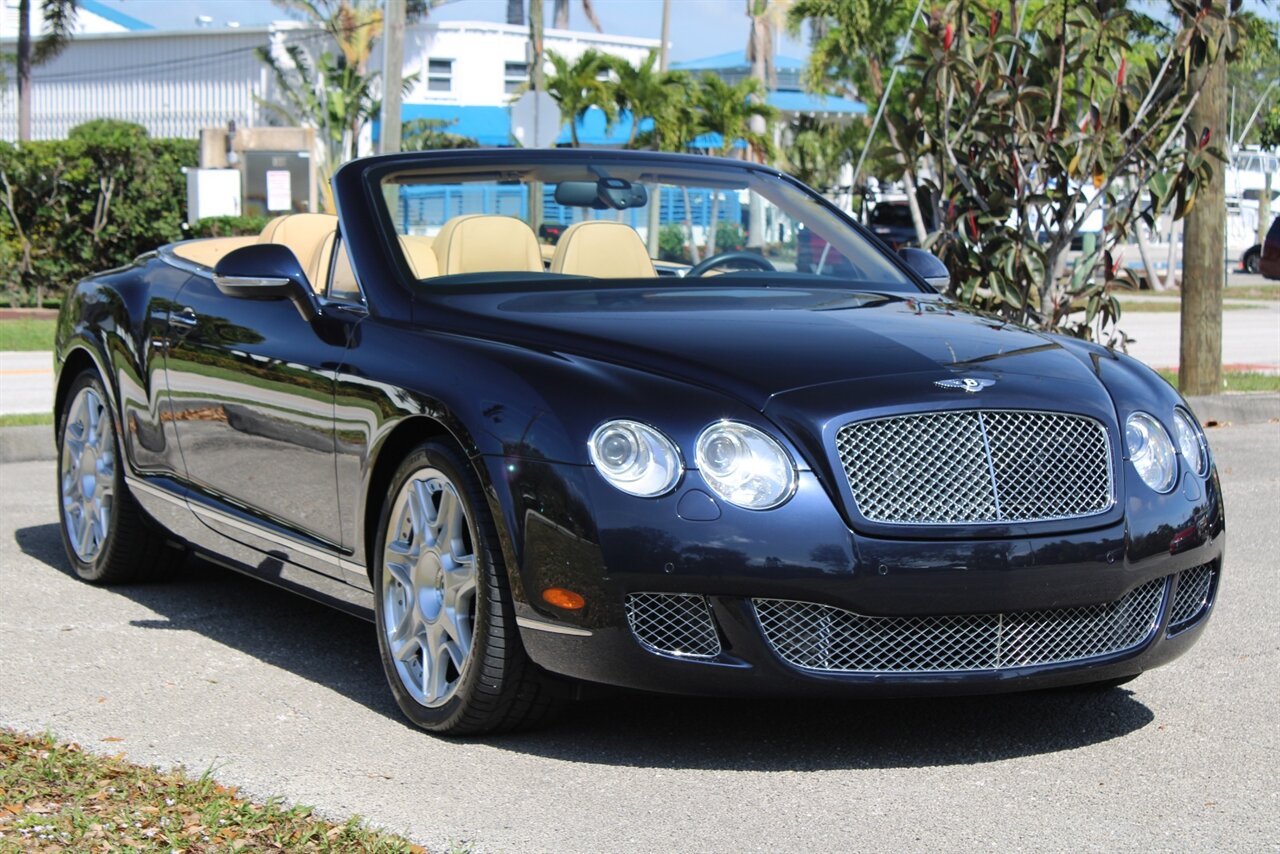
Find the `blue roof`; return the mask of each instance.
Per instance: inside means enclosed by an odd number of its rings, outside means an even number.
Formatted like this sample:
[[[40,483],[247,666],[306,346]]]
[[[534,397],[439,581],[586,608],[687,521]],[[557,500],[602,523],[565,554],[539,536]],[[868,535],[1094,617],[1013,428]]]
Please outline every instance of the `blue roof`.
[[[866,114],[867,108],[864,103],[836,97],[830,97],[790,90],[771,91],[767,97],[767,101],[771,106],[784,111],[802,113],[823,113]]]
[[[750,63],[746,55],[746,50],[729,52],[694,60],[671,64],[673,70],[706,71],[750,68]],[[805,61],[797,58],[779,55],[774,57],[774,67],[778,70],[792,70],[801,71],[807,66]]]
[[[136,31],[155,30],[154,26],[110,7],[96,0],[79,0],[77,6],[82,10],[105,19],[130,31]]]

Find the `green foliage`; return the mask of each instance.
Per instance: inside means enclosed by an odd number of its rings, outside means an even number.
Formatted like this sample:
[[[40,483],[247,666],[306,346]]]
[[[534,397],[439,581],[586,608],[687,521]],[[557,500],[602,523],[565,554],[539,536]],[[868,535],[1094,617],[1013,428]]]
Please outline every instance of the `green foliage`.
[[[578,147],[576,123],[594,106],[604,112],[607,125],[611,125],[617,118],[617,107],[612,82],[600,78],[612,69],[613,61],[610,57],[594,49],[587,49],[573,62],[554,51],[547,51],[546,56],[555,70],[545,80],[545,90],[556,102],[560,110],[562,121],[570,126],[573,147]]]
[[[860,150],[866,135],[866,127],[860,123],[842,125],[808,116],[801,116],[790,126],[782,153],[784,160],[782,167],[803,182],[824,192],[833,187],[838,181],[841,168],[852,160],[855,151]]]
[[[689,75],[684,72],[660,72],[656,70],[657,51],[651,51],[637,67],[622,59],[613,57],[610,63],[615,82],[611,86],[613,100],[619,111],[629,112],[633,118],[627,147],[636,147],[640,135],[639,126],[644,119],[652,119],[670,112],[677,101],[686,96],[689,90]],[[655,147],[656,136],[650,133],[647,139],[648,144],[639,147]]]
[[[260,234],[271,218],[266,215],[245,215],[243,216],[232,216],[210,217],[199,220],[194,226],[189,227],[189,232],[186,236],[190,238],[210,238],[236,236],[247,236]]]
[[[1256,139],[1257,144],[1267,148],[1280,148],[1280,105],[1272,107],[1265,115],[1259,117]]]
[[[1236,126],[1238,130],[1262,98],[1268,98],[1270,106],[1264,105],[1255,123],[1244,137],[1234,141],[1243,145],[1261,145],[1270,147],[1280,144],[1280,135],[1275,132],[1279,119],[1273,117],[1280,100],[1280,90],[1270,86],[1280,80],[1280,19],[1266,18],[1248,11],[1242,11],[1233,16],[1238,25],[1239,38],[1228,69],[1228,86],[1235,94]],[[1265,122],[1270,116],[1271,124]]]
[[[446,129],[454,125],[456,121],[422,118],[402,123],[401,140],[401,150],[411,151],[476,148],[480,145],[475,139],[447,132]]]
[[[686,238],[686,233],[683,227],[675,223],[670,223],[661,227],[659,234],[659,256],[660,260],[688,263],[690,259]]]
[[[757,160],[771,158],[774,153],[772,138],[767,129],[768,123],[776,119],[779,111],[763,102],[763,86],[755,79],[745,78],[734,84],[729,84],[720,76],[707,72],[702,75],[693,96],[697,111],[695,128],[698,134],[713,133],[721,136],[721,147],[710,152],[723,156],[730,154],[736,142],[742,139],[758,155]],[[753,119],[762,119],[763,131],[755,129]]]
[[[13,305],[42,304],[46,298],[58,296],[84,275],[129,263],[136,256],[182,237],[186,192],[182,167],[195,166],[198,159],[196,141],[149,138],[139,125],[101,119],[72,129],[67,140],[25,143],[19,146],[0,141],[0,292]]]
[[[720,220],[716,226],[716,239],[715,243],[716,251],[737,251],[743,249],[746,243],[746,234],[742,227],[739,223],[724,220]]]
[[[1222,162],[1217,140],[1204,140],[1183,126],[1192,97],[1191,74],[1223,47],[1210,25],[1218,14],[1187,0],[1173,0],[1181,25],[1147,62],[1133,59],[1132,43],[1148,25],[1123,5],[1105,0],[1085,0],[1028,11],[1015,31],[1000,9],[975,0],[955,0],[915,35],[917,51],[908,61],[921,84],[909,94],[904,150],[914,163],[928,158],[938,165],[936,182],[925,182],[939,199],[942,228],[929,242],[951,270],[953,295],[994,313],[1051,330],[1109,341],[1123,340],[1113,327],[1121,312],[1115,290],[1132,284],[1117,254],[1117,243],[1168,207],[1180,218],[1194,205],[1198,188]],[[1095,211],[1106,215],[1095,253],[1076,262],[1076,274],[1063,275],[1071,242]],[[1073,307],[1084,304],[1085,314],[1073,314]]]

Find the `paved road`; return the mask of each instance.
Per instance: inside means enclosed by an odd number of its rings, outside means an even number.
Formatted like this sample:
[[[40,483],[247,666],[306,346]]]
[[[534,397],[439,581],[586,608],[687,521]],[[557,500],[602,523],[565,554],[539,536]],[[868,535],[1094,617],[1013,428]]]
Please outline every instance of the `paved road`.
[[[1280,844],[1280,725],[1280,629],[1274,535],[1280,496],[1280,424],[1215,429],[1211,434],[1226,486],[1231,540],[1219,607],[1203,639],[1190,655],[1121,689],[934,701],[868,702],[732,702],[631,696],[580,704],[561,724],[540,732],[485,741],[446,741],[403,725],[381,680],[372,627],[222,570],[194,566],[166,584],[99,590],[69,578],[55,527],[51,463],[0,465],[0,724],[55,733],[141,762],[185,765],[260,796],[276,793],[338,815],[357,813],[439,850],[465,840],[477,851],[827,851],[863,849],[1275,850]]]
[[[51,412],[53,397],[53,357],[51,351],[0,351],[0,415],[20,413]]]

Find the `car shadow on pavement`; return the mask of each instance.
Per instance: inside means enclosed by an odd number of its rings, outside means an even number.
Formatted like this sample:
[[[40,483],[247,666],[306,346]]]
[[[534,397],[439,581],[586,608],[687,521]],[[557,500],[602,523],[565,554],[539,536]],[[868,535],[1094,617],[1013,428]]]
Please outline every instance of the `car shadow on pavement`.
[[[535,731],[469,740],[500,750],[579,763],[657,768],[794,772],[857,768],[892,768],[974,764],[1075,749],[1122,737],[1151,724],[1155,716],[1130,690],[1068,689],[982,697],[889,700],[705,699],[605,690],[598,697],[573,704],[555,723]],[[119,586],[111,589],[162,616],[131,623],[143,629],[191,631],[331,689],[381,715],[403,723],[384,681],[371,624],[263,583],[200,561],[190,560],[166,583]],[[56,523],[19,529],[14,536],[22,552],[70,576]]]

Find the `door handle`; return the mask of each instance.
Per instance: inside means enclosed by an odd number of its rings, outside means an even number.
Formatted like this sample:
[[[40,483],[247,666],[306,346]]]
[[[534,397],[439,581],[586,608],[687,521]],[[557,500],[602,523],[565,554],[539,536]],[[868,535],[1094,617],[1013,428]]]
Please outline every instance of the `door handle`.
[[[169,316],[169,324],[179,326],[189,329],[196,327],[199,322],[197,315],[191,307],[184,307],[176,311],[170,311]]]

